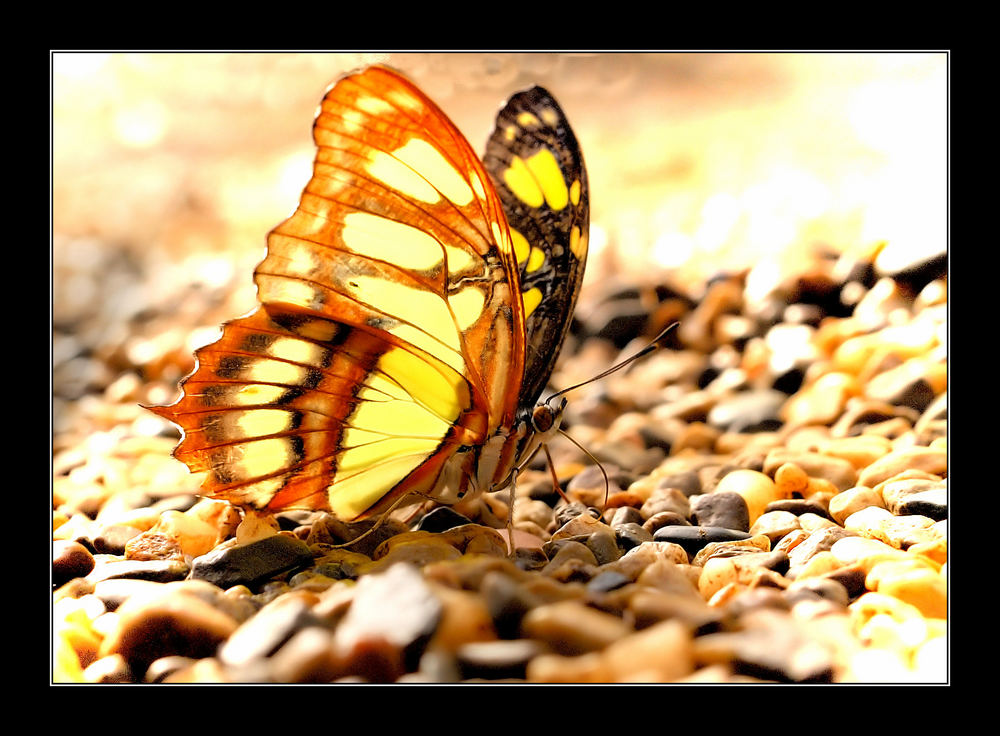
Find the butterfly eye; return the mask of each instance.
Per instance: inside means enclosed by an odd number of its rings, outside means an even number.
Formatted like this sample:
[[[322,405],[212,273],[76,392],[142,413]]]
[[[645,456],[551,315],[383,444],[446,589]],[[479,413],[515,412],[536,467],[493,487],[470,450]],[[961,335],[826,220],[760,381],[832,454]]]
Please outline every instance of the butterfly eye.
[[[556,410],[544,403],[536,406],[532,413],[532,425],[536,432],[543,433],[547,432],[555,425],[557,411],[561,413],[562,407]]]

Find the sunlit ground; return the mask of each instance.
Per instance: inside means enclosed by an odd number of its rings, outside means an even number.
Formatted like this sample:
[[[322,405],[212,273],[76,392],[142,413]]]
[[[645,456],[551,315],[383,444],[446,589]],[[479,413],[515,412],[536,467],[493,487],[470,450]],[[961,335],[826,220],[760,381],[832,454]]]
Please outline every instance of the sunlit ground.
[[[478,150],[483,146],[497,108],[511,92],[537,82],[549,88],[565,108],[583,146],[591,182],[592,218],[590,282],[612,271],[656,279],[665,272],[703,276],[721,268],[783,267],[818,245],[837,250],[865,250],[887,241],[883,259],[942,251],[947,246],[948,59],[945,53],[500,55],[494,54],[58,54],[53,55],[53,248],[55,317],[102,296],[92,282],[73,280],[73,271],[108,247],[128,251],[150,269],[175,269],[209,283],[225,283],[246,269],[244,302],[251,307],[254,295],[249,269],[262,257],[266,232],[291,212],[308,177],[314,150],[309,128],[326,86],[343,71],[375,60],[395,65],[416,80],[455,120]],[[155,280],[142,287],[156,293]]]

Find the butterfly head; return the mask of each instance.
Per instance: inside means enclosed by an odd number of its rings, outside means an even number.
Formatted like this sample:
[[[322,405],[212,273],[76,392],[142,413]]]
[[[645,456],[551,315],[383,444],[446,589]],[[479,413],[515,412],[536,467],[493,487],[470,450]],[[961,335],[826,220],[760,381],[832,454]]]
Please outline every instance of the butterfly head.
[[[559,396],[553,396],[547,401],[537,404],[532,412],[531,419],[531,426],[535,433],[545,439],[551,437],[559,430],[567,401],[565,397]]]

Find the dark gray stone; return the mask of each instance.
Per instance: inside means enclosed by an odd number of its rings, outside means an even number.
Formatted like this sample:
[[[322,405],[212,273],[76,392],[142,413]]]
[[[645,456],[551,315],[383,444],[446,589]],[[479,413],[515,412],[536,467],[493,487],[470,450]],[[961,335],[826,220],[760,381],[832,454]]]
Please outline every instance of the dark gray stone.
[[[650,532],[638,524],[630,522],[615,527],[615,534],[618,545],[622,550],[628,550],[638,546],[644,542],[652,541],[654,537]]]
[[[276,534],[248,544],[229,547],[221,546],[193,560],[191,572],[191,578],[206,580],[224,589],[241,584],[253,588],[282,573],[309,566],[313,561],[313,555],[308,545],[300,539],[283,534]]]
[[[737,541],[747,539],[751,536],[746,532],[719,527],[669,525],[660,528],[653,535],[653,540],[671,542],[679,545],[692,556],[706,545],[712,542]]]
[[[748,506],[742,496],[736,493],[724,491],[698,495],[691,499],[691,518],[695,525],[710,527],[723,527],[748,533],[750,526]]]

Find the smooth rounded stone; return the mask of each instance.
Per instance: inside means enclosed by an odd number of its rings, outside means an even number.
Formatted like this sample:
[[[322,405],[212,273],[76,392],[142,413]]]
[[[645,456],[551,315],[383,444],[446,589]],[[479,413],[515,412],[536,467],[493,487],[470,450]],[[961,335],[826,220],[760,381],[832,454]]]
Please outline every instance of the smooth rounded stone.
[[[112,524],[101,527],[99,533],[93,538],[93,547],[97,553],[121,555],[125,554],[126,544],[132,539],[143,532],[138,528],[122,524]]]
[[[510,679],[525,679],[527,666],[533,658],[549,650],[540,642],[529,639],[516,639],[481,642],[473,642],[462,645],[455,654],[462,679],[482,679],[487,680]]]
[[[876,460],[892,451],[893,447],[891,440],[882,436],[870,434],[862,434],[857,436],[837,437],[824,438],[817,448],[821,454],[847,461],[857,470],[861,470]]]
[[[943,502],[946,508],[947,498],[947,482],[933,477],[904,477],[907,473],[884,482],[878,486],[877,491],[884,502],[884,506],[895,514],[901,514],[901,509],[908,498],[920,494],[928,494],[925,498],[932,499],[937,498],[939,503]],[[911,475],[924,475],[914,473]]]
[[[948,494],[946,485],[942,484],[941,486],[923,491],[917,492],[903,496],[894,506],[893,512],[898,515],[915,515],[924,516],[937,521],[947,519]]]
[[[699,474],[693,470],[670,473],[658,481],[658,488],[675,488],[681,491],[684,495],[689,497],[697,493],[702,493],[702,484]]]
[[[699,665],[728,664],[738,673],[766,680],[801,683],[824,683],[832,681],[834,673],[833,652],[826,646],[810,640],[801,630],[789,612],[767,607],[747,611],[741,618],[742,630],[735,632],[719,632],[701,636],[694,640],[694,659]]]
[[[785,423],[790,426],[801,426],[814,424],[827,425],[831,424],[840,416],[851,397],[860,393],[857,380],[852,374],[836,371],[832,371],[822,375],[811,384],[807,384],[794,395],[789,398],[782,408],[780,414]]]
[[[748,531],[753,536],[763,534],[767,536],[773,544],[791,532],[801,528],[798,516],[789,512],[777,510],[778,511],[767,511],[761,515]]]
[[[494,571],[488,573],[483,577],[480,592],[491,616],[498,636],[505,639],[514,638],[520,629],[521,620],[526,613],[541,602],[531,591],[504,573]]]
[[[641,525],[634,523],[627,523],[615,527],[615,538],[618,546],[623,550],[629,550],[647,542],[653,541],[653,535]]]
[[[642,570],[636,579],[636,583],[643,588],[654,589],[679,595],[698,597],[698,584],[702,571],[695,567],[665,559],[658,559]],[[697,572],[697,578],[688,572],[693,569]]]
[[[919,515],[894,516],[878,521],[864,532],[865,536],[883,541],[893,547],[900,549],[907,549],[916,544],[932,542],[938,538],[938,532],[933,528],[935,520]]]
[[[308,570],[335,580],[356,578],[365,567],[371,563],[371,559],[365,555],[344,549],[330,549],[315,557],[315,565]]]
[[[224,664],[235,667],[244,666],[254,659],[263,658],[272,654],[297,631],[308,626],[318,626],[320,621],[311,611],[303,597],[292,594],[286,594],[270,602],[237,629],[219,649],[218,657]]]
[[[553,522],[553,529],[559,530],[572,520],[580,516],[587,517],[596,520],[591,508],[580,502],[574,501],[568,504],[562,503],[554,509]]]
[[[639,509],[631,506],[622,506],[615,509],[609,524],[613,527],[628,523],[643,524],[644,518]]]
[[[515,527],[524,522],[531,522],[544,530],[552,522],[554,515],[553,508],[542,500],[531,498],[523,498],[518,495],[513,512],[513,518]]]
[[[156,659],[150,663],[146,670],[143,680],[146,683],[158,683],[163,681],[172,674],[191,667],[197,660],[193,658],[179,655],[170,655]]]
[[[873,489],[866,486],[858,486],[843,491],[834,496],[830,500],[828,511],[830,516],[838,523],[843,525],[846,519],[853,514],[866,508],[873,507],[882,509],[886,508],[881,495]]]
[[[883,402],[859,397],[856,397],[849,401],[841,417],[830,427],[831,437],[841,438],[859,434],[873,436],[883,436],[885,431],[875,431],[880,426],[902,421],[904,430],[910,428],[919,418],[919,414],[909,407],[897,406]]]
[[[576,655],[603,649],[612,643],[632,633],[632,628],[618,617],[590,607],[579,601],[571,599],[538,606],[527,612],[521,622],[520,632],[522,638],[536,639],[548,645],[553,651],[565,655]]]
[[[935,397],[932,381],[937,382],[928,374],[932,367],[927,361],[912,359],[896,367],[882,372],[872,377],[865,386],[865,394],[870,398],[896,405],[903,405],[922,412],[928,407]]]
[[[662,485],[653,491],[651,495],[643,504],[640,511],[643,518],[647,519],[658,513],[666,511],[672,511],[686,518],[690,513],[690,503],[687,495],[679,489]]]
[[[825,527],[836,526],[836,523],[829,518],[828,514],[821,515],[809,512],[798,515],[799,523],[802,529],[809,533]]]
[[[783,423],[779,417],[779,410],[789,396],[781,391],[766,389],[758,389],[734,394],[716,403],[708,413],[707,420],[710,425],[729,432],[746,433],[775,431],[781,427]]]
[[[637,629],[641,630],[663,621],[676,620],[686,625],[691,632],[698,635],[718,630],[723,618],[723,614],[720,609],[710,607],[699,594],[694,595],[650,588],[643,588],[636,591],[629,597],[627,606]]]
[[[765,509],[765,513],[778,512],[784,512],[792,514],[797,517],[807,514],[811,514],[825,518],[830,518],[828,509],[821,504],[811,499],[793,498],[788,498],[769,503]]]
[[[253,588],[276,575],[312,565],[313,555],[309,547],[304,541],[284,533],[278,533],[244,545],[224,543],[206,554],[194,559],[191,568],[191,577],[208,581],[222,588],[241,584]]]
[[[438,506],[430,511],[421,518],[415,529],[419,531],[436,532],[442,532],[449,529],[466,524],[473,523],[470,519],[462,514],[447,506]]]
[[[750,524],[754,523],[770,502],[781,499],[779,492],[772,479],[765,474],[754,470],[746,469],[736,469],[725,474],[719,481],[712,493],[735,493],[742,497],[746,504],[748,511]]]
[[[845,588],[850,598],[853,599],[863,594],[866,590],[866,571],[861,565],[853,564],[840,566],[835,569],[820,575],[815,578],[807,578],[805,579],[831,580],[837,582]]]
[[[813,532],[803,541],[788,552],[791,568],[797,567],[805,564],[816,555],[830,550],[837,541],[846,537],[857,537],[855,533],[838,526],[832,526],[819,529]]]
[[[518,547],[515,551],[515,564],[519,569],[527,571],[539,571],[550,561],[541,548],[534,547],[526,548],[522,547]]]
[[[129,683],[133,681],[132,671],[127,661],[120,654],[114,654],[95,661],[85,668],[83,672],[83,679],[88,682],[100,684],[119,683]]]
[[[357,582],[350,607],[336,628],[333,643],[347,673],[362,676],[372,682],[395,681],[403,672],[415,670],[426,644],[438,626],[443,613],[443,606],[417,568],[407,563],[398,563],[379,573],[362,576]]]
[[[746,532],[750,530],[750,523],[748,505],[741,494],[717,490],[711,493],[698,495],[691,498],[691,506],[690,517],[695,525],[709,527],[721,527]]]
[[[692,557],[707,544],[714,542],[745,540],[751,537],[750,533],[719,527],[685,526],[665,526],[657,530],[653,536],[655,541],[672,543],[680,546]]]
[[[801,600],[810,600],[819,598],[831,601],[839,606],[846,607],[850,599],[848,590],[842,583],[828,577],[811,577],[801,580],[793,581],[783,593],[786,600],[792,605]]]
[[[182,582],[165,586],[155,594],[132,597],[116,609],[117,625],[101,642],[100,657],[119,654],[127,661],[136,675],[143,674],[151,662],[164,656],[179,655],[196,659],[212,656],[216,650],[238,627],[238,622],[225,612],[179,587]]]
[[[108,611],[114,611],[127,600],[135,596],[149,595],[162,590],[165,583],[136,579],[120,578],[116,579],[112,578],[98,582],[94,586],[93,594],[103,601]]]
[[[491,641],[498,637],[493,621],[492,614],[483,597],[474,592],[454,589],[448,586],[430,581],[430,587],[442,604],[442,615],[434,634],[427,646],[427,650],[441,650],[454,651],[465,643],[477,641]]]
[[[804,470],[795,463],[787,462],[780,465],[774,470],[773,477],[778,492],[783,500],[790,499],[794,496],[807,494],[810,479]]]
[[[94,568],[96,563],[92,554],[83,545],[76,541],[56,540],[52,546],[52,573],[53,585],[59,586],[74,578],[87,576]]]
[[[816,452],[791,451],[783,448],[776,448],[769,451],[764,461],[763,472],[767,475],[773,475],[783,464],[790,463],[796,465],[810,478],[821,478],[830,482],[840,490],[844,490],[857,484],[857,469],[848,461],[841,458]]]
[[[905,471],[912,470],[917,470],[943,477],[947,471],[947,451],[937,448],[917,446],[907,448],[896,450],[880,458],[860,472],[858,479],[858,484],[874,488],[879,484]]]
[[[588,536],[585,543],[588,548],[592,551],[598,565],[603,565],[619,559],[623,550],[619,548],[617,538],[617,531],[614,532],[602,530],[598,530]],[[652,536],[648,537],[651,541]]]
[[[307,626],[294,632],[290,638],[276,650],[268,663],[271,681],[282,683],[326,683],[338,678],[342,673],[335,651],[332,634],[328,629],[318,626]]]
[[[784,611],[790,610],[791,604],[782,591],[775,587],[756,587],[748,588],[728,601],[723,606],[726,617],[730,620],[736,620],[752,611],[763,608],[769,608]]]
[[[618,589],[628,584],[633,581],[629,577],[616,570],[606,570],[600,572],[591,579],[587,584],[587,590],[591,592],[603,593]]]
[[[164,583],[186,579],[190,571],[189,565],[182,560],[119,560],[112,558],[108,560],[99,560],[92,572],[87,575],[87,580],[95,584],[103,580],[122,578],[145,580]]]
[[[901,559],[906,553],[880,540],[858,536],[841,538],[832,545],[829,551],[842,565],[859,564],[868,569],[884,559]]]
[[[881,523],[887,520],[894,518],[893,514],[886,509],[878,506],[868,506],[853,513],[843,521],[843,526],[846,530],[867,536],[869,530],[875,528]]]
[[[676,512],[672,511],[663,511],[655,514],[641,524],[651,534],[661,527],[671,525],[691,526],[690,521]]]
[[[332,514],[324,513],[312,524],[312,531],[306,540],[307,544],[323,543],[337,545],[342,544],[351,551],[373,557],[376,549],[385,541],[401,534],[410,532],[409,527],[403,522],[390,516],[377,519],[371,519],[358,522],[344,522]]]
[[[556,541],[563,539],[575,537],[585,537],[597,532],[603,532],[614,533],[612,529],[602,521],[589,513],[577,515],[569,519],[551,534],[551,540]]]

